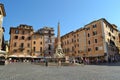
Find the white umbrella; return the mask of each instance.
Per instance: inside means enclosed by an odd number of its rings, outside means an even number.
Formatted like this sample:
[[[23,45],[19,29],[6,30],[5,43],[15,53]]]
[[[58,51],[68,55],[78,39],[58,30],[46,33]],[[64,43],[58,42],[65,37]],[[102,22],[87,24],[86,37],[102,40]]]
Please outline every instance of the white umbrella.
[[[0,54],[6,54],[6,51],[0,50]]]
[[[21,54],[19,55],[17,56],[19,57],[25,57],[25,55]]]
[[[14,55],[10,55],[7,57],[17,57],[17,55],[16,55],[12,54]]]
[[[4,56],[4,54],[0,54],[0,56]]]
[[[31,57],[33,56],[27,55],[24,57]]]

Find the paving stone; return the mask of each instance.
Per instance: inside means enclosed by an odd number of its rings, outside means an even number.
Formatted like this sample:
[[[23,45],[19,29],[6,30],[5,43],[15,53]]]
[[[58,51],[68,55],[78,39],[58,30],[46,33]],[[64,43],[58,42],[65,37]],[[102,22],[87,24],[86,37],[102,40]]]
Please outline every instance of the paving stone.
[[[0,66],[0,80],[120,80],[120,68],[119,66],[115,66],[114,64],[110,66],[102,65],[103,66],[99,65],[90,65],[80,66],[82,65],[76,66],[49,66],[47,67],[33,64],[29,63],[11,63],[13,64],[9,64],[4,66]],[[118,64],[120,64],[119,62]]]

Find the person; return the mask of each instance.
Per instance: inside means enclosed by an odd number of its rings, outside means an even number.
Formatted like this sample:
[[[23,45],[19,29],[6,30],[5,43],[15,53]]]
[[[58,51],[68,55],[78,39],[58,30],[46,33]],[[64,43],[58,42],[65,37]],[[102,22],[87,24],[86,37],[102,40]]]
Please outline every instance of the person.
[[[58,66],[61,66],[61,60],[58,61]]]
[[[45,65],[47,68],[48,65],[48,61],[46,59],[45,61]]]

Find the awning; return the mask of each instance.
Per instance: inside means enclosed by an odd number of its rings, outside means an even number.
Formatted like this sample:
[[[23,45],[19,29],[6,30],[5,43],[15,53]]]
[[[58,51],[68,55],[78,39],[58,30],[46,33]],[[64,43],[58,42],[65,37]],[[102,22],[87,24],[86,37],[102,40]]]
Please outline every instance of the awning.
[[[25,55],[21,54],[19,55],[17,56],[19,57],[25,57]]]
[[[87,57],[96,57],[105,56],[102,54],[95,54],[86,56]]]
[[[44,58],[53,58],[51,56],[47,56]]]
[[[1,50],[0,49],[0,54],[6,54],[8,52]]]
[[[31,57],[33,56],[27,55],[24,57]]]
[[[32,58],[37,58],[37,56],[32,56]]]
[[[17,57],[17,55],[10,55],[7,57]]]

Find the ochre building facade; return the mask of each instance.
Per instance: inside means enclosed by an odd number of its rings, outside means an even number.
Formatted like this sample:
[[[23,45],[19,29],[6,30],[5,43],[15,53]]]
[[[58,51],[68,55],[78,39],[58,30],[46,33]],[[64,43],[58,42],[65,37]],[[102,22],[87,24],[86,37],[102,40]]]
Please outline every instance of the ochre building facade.
[[[49,27],[45,27],[38,30],[36,32],[34,31],[32,26],[22,24],[17,27],[11,27],[10,30],[10,44],[9,57],[14,58],[14,57],[19,58],[39,58],[48,57],[52,57],[54,53],[54,29]]]
[[[108,61],[109,60],[114,60],[112,59],[117,60],[119,57],[119,32],[116,25],[112,24],[109,23],[106,19],[102,18],[102,19],[97,20],[90,23],[86,25],[82,28],[76,30],[66,34],[61,37],[62,45],[63,50],[65,54],[71,58],[84,58],[88,60],[90,60],[99,59]]]

